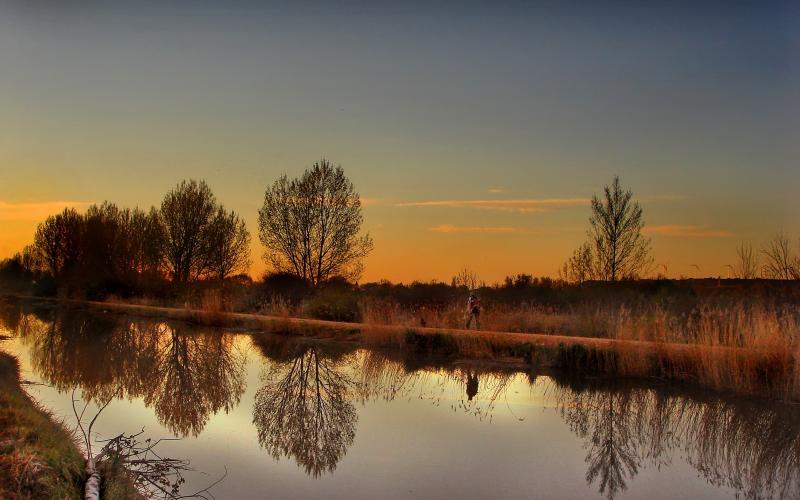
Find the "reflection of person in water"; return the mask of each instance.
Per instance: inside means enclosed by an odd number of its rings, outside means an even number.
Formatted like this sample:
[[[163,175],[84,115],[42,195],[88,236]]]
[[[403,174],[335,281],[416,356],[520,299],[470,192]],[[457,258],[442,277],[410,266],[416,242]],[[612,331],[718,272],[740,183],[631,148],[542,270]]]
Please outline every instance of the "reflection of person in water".
[[[469,401],[473,401],[473,398],[478,392],[479,381],[477,373],[473,372],[469,372],[467,375],[466,388],[466,393]]]

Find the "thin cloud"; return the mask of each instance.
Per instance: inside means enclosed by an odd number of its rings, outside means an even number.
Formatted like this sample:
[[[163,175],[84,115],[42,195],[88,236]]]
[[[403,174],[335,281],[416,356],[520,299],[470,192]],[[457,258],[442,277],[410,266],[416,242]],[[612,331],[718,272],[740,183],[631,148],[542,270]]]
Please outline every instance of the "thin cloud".
[[[68,207],[80,209],[89,206],[92,202],[74,201],[50,201],[28,202],[9,202],[0,200],[0,221],[20,221],[41,220],[49,216],[63,211],[65,207]]]
[[[539,212],[543,212],[565,207],[584,206],[589,203],[589,199],[585,198],[555,198],[553,199],[523,199],[501,200],[435,200],[427,201],[398,203],[396,206],[401,207],[434,207],[457,208],[466,208],[524,213]]]
[[[495,194],[504,193],[506,192],[506,190],[502,188],[490,188],[486,191],[489,193]]]
[[[689,237],[712,238],[725,238],[734,236],[734,233],[724,230],[709,229],[701,226],[691,225],[658,225],[654,226],[646,226],[643,230],[645,234],[673,237]]]
[[[458,226],[447,224],[442,224],[440,225],[428,228],[429,231],[440,233],[479,233],[502,234],[509,234],[513,233],[520,234],[525,234],[529,231],[520,228],[510,227],[496,227],[474,226]]]
[[[382,200],[380,198],[364,197],[360,197],[360,201],[362,206],[373,206],[382,204]]]
[[[648,202],[678,202],[686,200],[686,196],[678,194],[652,194],[650,195],[644,195],[641,199],[641,201]]]

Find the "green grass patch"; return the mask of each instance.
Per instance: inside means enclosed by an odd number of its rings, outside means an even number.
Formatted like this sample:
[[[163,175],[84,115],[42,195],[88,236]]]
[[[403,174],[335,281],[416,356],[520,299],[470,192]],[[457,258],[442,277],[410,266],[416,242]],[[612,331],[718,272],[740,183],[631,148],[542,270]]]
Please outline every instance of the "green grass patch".
[[[52,416],[35,404],[20,387],[18,365],[16,359],[4,353],[0,353],[0,498],[67,499],[82,497],[85,474],[85,461],[76,444],[73,436],[62,424],[55,421]]]

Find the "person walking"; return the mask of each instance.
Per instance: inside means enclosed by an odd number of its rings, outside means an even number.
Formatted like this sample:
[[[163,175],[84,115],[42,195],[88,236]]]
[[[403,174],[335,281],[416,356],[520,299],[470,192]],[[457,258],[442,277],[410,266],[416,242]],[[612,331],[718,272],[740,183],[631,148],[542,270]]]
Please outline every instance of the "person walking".
[[[473,319],[473,317],[475,321],[476,329],[480,328],[479,324],[480,308],[480,301],[474,292],[470,292],[467,304],[467,308],[468,316],[466,324],[466,329],[470,328]]]

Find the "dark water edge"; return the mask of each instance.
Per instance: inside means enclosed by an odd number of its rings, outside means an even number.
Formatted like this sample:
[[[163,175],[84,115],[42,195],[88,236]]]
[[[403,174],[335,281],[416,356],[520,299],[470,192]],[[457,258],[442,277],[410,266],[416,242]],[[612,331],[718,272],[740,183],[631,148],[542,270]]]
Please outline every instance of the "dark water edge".
[[[532,497],[685,498],[689,495],[707,498],[796,498],[800,493],[800,407],[765,400],[729,397],[674,385],[550,374],[534,374],[473,364],[414,359],[339,343],[300,340],[272,335],[250,335],[159,320],[16,303],[0,308],[0,329],[13,338],[0,345],[20,359],[24,377],[48,385],[31,391],[47,408],[67,418],[72,389],[96,405],[113,400],[100,419],[100,432],[107,435],[146,427],[152,435],[181,437],[166,450],[189,460],[203,473],[189,476],[185,493],[210,482],[228,470],[227,478],[213,491],[218,498],[289,497],[405,497],[528,498]]]

